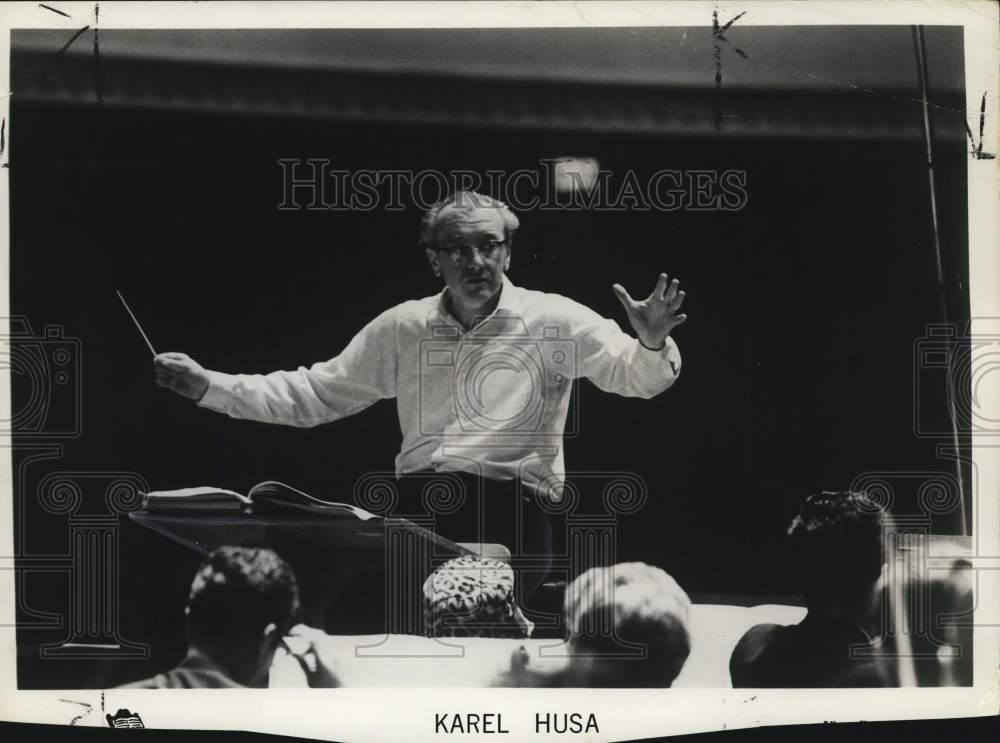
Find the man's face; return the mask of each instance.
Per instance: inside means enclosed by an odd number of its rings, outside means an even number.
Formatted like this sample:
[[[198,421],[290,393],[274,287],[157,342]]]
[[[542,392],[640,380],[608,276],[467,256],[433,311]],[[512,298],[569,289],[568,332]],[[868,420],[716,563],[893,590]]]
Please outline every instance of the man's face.
[[[488,304],[501,288],[503,274],[510,266],[510,250],[506,243],[503,220],[496,209],[486,208],[464,211],[448,207],[439,219],[436,237],[437,250],[427,249],[427,255],[433,269],[443,277],[454,300],[466,308],[474,308]]]

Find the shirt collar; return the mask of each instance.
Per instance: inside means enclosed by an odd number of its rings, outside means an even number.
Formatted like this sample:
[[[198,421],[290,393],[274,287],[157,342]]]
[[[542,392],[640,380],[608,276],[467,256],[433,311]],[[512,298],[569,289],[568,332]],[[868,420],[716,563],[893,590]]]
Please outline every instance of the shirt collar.
[[[223,669],[216,661],[206,654],[193,647],[191,647],[179,667],[195,670],[210,670],[224,673]]]
[[[509,279],[505,273],[502,277],[502,284],[501,293],[495,313],[502,311],[506,314],[520,314],[520,304],[518,301],[519,290]]]
[[[519,288],[510,281],[506,274],[503,274],[500,295],[497,306],[489,316],[472,328],[469,332],[484,333],[491,334],[489,328],[497,323],[493,321],[497,318],[503,317],[520,316]],[[462,328],[461,324],[450,312],[448,308],[448,289],[446,285],[439,294],[435,306],[437,319]],[[505,328],[507,323],[501,323]],[[498,328],[494,333],[500,332]]]

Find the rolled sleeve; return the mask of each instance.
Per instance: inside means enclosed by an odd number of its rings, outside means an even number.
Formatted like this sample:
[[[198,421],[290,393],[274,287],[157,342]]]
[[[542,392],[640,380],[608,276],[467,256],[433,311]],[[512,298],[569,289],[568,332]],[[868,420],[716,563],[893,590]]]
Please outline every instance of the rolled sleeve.
[[[681,367],[681,357],[679,349],[675,341],[668,336],[663,348],[659,350],[651,350],[635,340],[637,348],[632,364],[637,382],[648,393],[641,396],[651,397],[670,387],[680,375]]]
[[[213,371],[208,371],[209,385],[203,396],[197,402],[198,406],[217,412],[228,413],[232,402],[238,379],[238,375],[229,374]]]

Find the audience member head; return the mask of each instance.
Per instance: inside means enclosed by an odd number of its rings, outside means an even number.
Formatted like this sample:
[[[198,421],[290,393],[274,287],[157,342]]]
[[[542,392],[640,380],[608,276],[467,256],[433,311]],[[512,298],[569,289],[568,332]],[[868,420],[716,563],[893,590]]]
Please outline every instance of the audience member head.
[[[188,638],[191,648],[205,654],[221,665],[235,681],[248,686],[256,686],[264,682],[275,651],[291,624],[298,607],[298,590],[295,576],[288,564],[270,549],[226,546],[216,549],[200,568],[193,581],[186,610]]]
[[[438,567],[425,581],[423,587],[424,616],[428,635],[434,637],[471,637],[524,638],[530,636],[533,626],[524,616],[514,598],[514,575],[510,566],[498,560],[473,556],[462,556],[451,560]]]
[[[567,627],[570,664],[562,685],[598,687],[669,687],[680,672],[690,652],[689,614],[691,601],[681,587],[663,570],[643,563],[633,562],[591,569],[580,575],[567,589],[564,601],[564,618]]]
[[[883,531],[884,509],[862,492],[823,492],[807,497],[787,531],[790,550],[790,562],[808,606],[812,608],[854,608],[868,604],[884,568]]]

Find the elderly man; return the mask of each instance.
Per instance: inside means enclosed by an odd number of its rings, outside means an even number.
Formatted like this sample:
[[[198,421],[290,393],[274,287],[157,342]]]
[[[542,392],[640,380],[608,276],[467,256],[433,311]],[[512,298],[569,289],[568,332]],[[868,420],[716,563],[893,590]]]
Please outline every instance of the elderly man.
[[[166,353],[155,357],[156,382],[207,407],[233,417],[298,426],[313,426],[357,413],[383,398],[396,398],[403,442],[395,464],[404,500],[417,500],[433,491],[439,498],[437,531],[457,541],[497,541],[532,560],[533,576],[520,582],[523,597],[540,581],[551,561],[551,530],[544,508],[546,498],[558,498],[564,475],[563,438],[573,378],[585,376],[605,391],[648,399],[669,387],[680,373],[680,354],[669,333],[687,317],[679,312],[685,294],[662,273],[648,298],[636,302],[618,283],[613,286],[638,338],[625,334],[616,323],[567,298],[517,287],[507,278],[518,219],[502,202],[471,192],[457,192],[428,210],[422,222],[420,239],[431,269],[446,284],[439,294],[393,306],[366,325],[337,357],[305,368],[262,375],[233,375],[207,370],[182,353]],[[428,488],[429,477],[436,478],[437,488]]]

